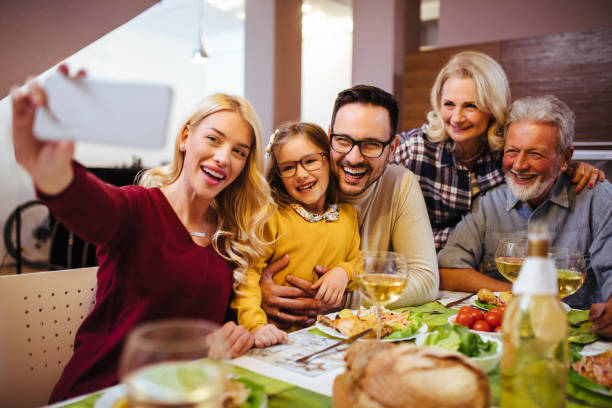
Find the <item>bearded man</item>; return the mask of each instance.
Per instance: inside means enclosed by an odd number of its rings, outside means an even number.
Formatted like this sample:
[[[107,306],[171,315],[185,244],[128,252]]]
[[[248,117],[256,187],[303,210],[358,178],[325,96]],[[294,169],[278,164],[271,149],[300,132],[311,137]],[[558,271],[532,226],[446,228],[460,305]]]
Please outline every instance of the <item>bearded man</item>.
[[[587,265],[586,279],[581,289],[562,300],[570,306],[583,309],[591,307],[591,316],[607,314],[605,325],[612,335],[612,287],[612,185],[606,181],[599,183],[592,189],[577,195],[565,171],[573,154],[574,115],[564,102],[553,96],[523,98],[514,102],[509,110],[505,133],[503,164],[507,183],[499,186],[482,197],[476,209],[466,215],[451,235],[446,247],[438,254],[441,288],[451,290],[476,291],[482,288],[493,290],[511,290],[511,284],[496,270],[494,255],[498,241],[507,238],[526,238],[528,222],[544,222],[550,230],[552,246],[574,248],[582,251]]]

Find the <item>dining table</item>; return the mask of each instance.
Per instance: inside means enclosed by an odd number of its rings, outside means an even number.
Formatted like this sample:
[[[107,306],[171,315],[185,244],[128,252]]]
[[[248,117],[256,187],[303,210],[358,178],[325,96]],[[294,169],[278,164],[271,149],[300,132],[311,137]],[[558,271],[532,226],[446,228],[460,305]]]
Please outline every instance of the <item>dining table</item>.
[[[233,376],[249,381],[263,387],[268,400],[265,406],[270,408],[283,407],[292,407],[315,408],[332,406],[332,388],[335,377],[343,373],[345,368],[344,355],[349,345],[343,344],[304,362],[295,361],[302,357],[335,344],[339,339],[328,335],[315,325],[289,333],[289,343],[263,348],[253,348],[243,356],[227,361],[226,366]],[[456,315],[461,307],[469,304],[469,293],[440,291],[438,300],[418,306],[406,307],[395,311],[421,312],[423,322],[427,324],[428,331],[438,326],[447,324],[450,317]],[[112,408],[108,396],[124,394],[121,384],[91,394],[75,398],[49,406],[47,408]],[[594,405],[581,402],[581,390],[576,389],[572,384],[568,384],[568,399],[566,407],[575,408],[606,406],[612,407],[612,397],[609,401],[609,405]],[[488,373],[494,407],[499,404],[499,365]],[[577,311],[571,310],[569,316],[570,322],[578,322],[588,316],[588,311]],[[587,328],[590,324],[586,324],[572,334],[584,335],[585,342],[593,340]]]

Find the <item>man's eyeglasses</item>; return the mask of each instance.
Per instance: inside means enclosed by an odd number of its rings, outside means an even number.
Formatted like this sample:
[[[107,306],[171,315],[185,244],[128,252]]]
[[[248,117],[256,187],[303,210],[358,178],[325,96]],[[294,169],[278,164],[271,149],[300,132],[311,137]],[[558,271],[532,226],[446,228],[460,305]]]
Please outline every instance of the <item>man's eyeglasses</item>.
[[[358,141],[356,141],[345,135],[332,133],[330,136],[331,138],[331,146],[334,151],[343,154],[349,153],[353,149],[354,145],[357,145],[362,155],[368,158],[377,158],[381,156],[386,146],[392,143],[393,137],[385,142],[370,139]]]
[[[320,169],[323,165],[323,163],[328,154],[324,153],[314,153],[316,154],[307,155],[303,157],[298,161],[289,161],[278,163],[277,170],[280,176],[284,178],[288,178],[296,175],[298,163],[307,171],[312,171]]]

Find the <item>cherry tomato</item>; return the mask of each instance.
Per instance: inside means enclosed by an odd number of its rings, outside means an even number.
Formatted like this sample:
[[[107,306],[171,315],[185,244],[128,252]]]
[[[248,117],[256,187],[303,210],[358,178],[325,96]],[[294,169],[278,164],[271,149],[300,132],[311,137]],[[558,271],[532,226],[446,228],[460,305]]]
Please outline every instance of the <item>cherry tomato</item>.
[[[456,316],[455,321],[455,323],[469,328],[473,328],[472,327],[474,323],[474,319],[472,315],[468,312],[464,312],[466,313],[460,313]]]
[[[484,319],[488,324],[491,328],[495,328],[501,325],[502,320],[502,316],[500,312],[496,312],[490,311],[484,314]]]
[[[475,322],[472,329],[475,330],[479,331],[483,331],[490,332],[491,330],[491,328],[489,324],[484,320],[479,320]]]
[[[502,305],[501,305],[496,309],[500,309],[499,310],[502,314],[503,315],[505,313],[506,307],[508,305],[504,304]]]
[[[474,308],[470,308],[472,309],[470,313],[474,317],[474,321],[483,320],[484,318],[483,312],[479,310]]]
[[[497,327],[493,330],[496,333],[502,333],[502,327],[501,325]]]
[[[462,306],[459,311],[459,313],[471,313],[473,309],[472,307],[468,306]]]
[[[489,309],[488,312],[500,314],[501,315],[502,313],[502,309],[501,311],[500,307],[494,307],[496,308]]]

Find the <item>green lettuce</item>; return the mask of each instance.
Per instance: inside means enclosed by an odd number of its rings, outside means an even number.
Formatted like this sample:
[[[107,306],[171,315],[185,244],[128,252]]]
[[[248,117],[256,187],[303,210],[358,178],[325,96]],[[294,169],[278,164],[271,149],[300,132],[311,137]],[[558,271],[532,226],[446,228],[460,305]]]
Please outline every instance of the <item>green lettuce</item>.
[[[459,352],[469,357],[481,357],[491,355],[497,353],[497,343],[493,341],[485,341],[478,335],[472,332],[466,327],[459,325],[455,325],[445,324],[447,325],[437,327],[427,336],[424,345],[440,347],[449,350]]]

